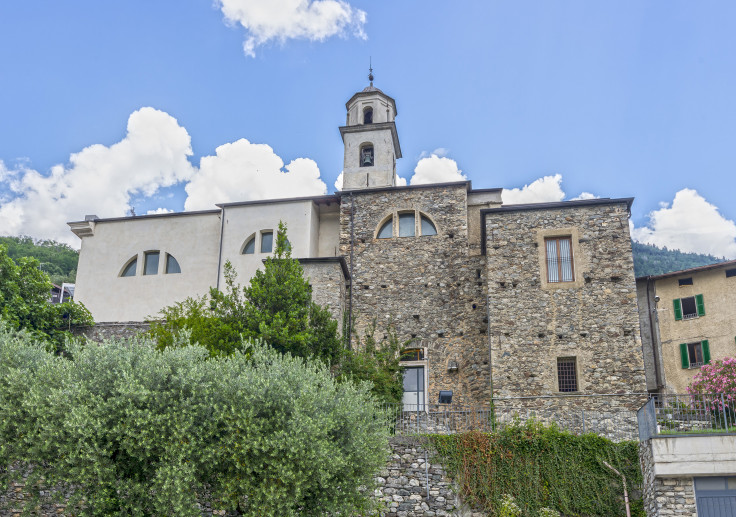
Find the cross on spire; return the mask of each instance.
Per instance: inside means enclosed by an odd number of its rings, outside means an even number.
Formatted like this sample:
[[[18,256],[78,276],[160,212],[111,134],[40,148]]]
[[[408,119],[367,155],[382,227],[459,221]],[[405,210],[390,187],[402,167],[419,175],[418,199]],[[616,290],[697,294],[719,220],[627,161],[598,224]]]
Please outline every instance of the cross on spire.
[[[372,61],[372,57],[369,57],[369,74],[368,76],[370,83],[371,88],[373,85],[374,75],[373,77]]]

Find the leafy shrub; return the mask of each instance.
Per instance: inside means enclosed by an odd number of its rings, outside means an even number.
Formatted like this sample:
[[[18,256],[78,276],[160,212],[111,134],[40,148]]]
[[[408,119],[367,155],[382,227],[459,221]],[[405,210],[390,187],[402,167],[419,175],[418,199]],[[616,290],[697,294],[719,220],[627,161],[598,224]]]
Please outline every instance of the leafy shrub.
[[[504,496],[510,496],[512,502],[520,508],[522,515],[538,516],[544,508],[553,508],[564,515],[589,515],[617,517],[625,514],[621,481],[602,463],[603,459],[619,470],[634,487],[640,486],[642,481],[638,457],[638,442],[615,443],[593,434],[578,436],[532,421],[522,425],[512,425],[494,433],[474,432],[430,438],[450,472],[460,485],[460,492],[470,504],[488,511],[490,515],[505,515]],[[632,516],[645,516],[639,500],[632,501]]]
[[[708,364],[703,365],[698,373],[696,373],[687,389],[688,393],[693,394],[701,394],[705,395],[720,394],[726,395],[729,402],[736,402],[736,358],[728,357],[721,360],[715,360]]]
[[[337,333],[337,323],[327,310],[312,301],[312,290],[299,262],[291,257],[290,246],[286,237],[286,226],[280,222],[277,234],[274,256],[266,259],[263,270],[258,270],[245,288],[236,283],[237,275],[229,262],[225,264],[225,292],[212,288],[208,297],[191,298],[161,310],[161,320],[152,322],[150,333],[161,349],[172,346],[176,340],[175,336],[184,329],[190,332],[190,343],[205,346],[212,356],[227,355],[239,349],[243,338],[252,339],[259,338],[280,352],[302,357],[316,357],[328,364],[336,364],[342,352],[342,345]]]
[[[89,325],[93,323],[92,315],[82,304],[71,302],[56,304],[49,303],[52,285],[47,274],[40,270],[38,259],[27,257],[18,258],[17,265],[8,254],[6,246],[0,243],[0,317],[12,328],[18,330],[22,329],[45,341],[54,349],[61,350],[66,340],[71,337],[71,328],[78,325]]]
[[[24,334],[15,334],[4,327],[0,329],[0,467],[16,463],[34,466],[29,485],[42,478],[47,486],[74,486],[72,505],[81,503],[87,515],[200,515],[196,502],[207,487],[220,508],[240,511],[244,515],[270,516],[352,514],[366,506],[374,474],[385,463],[387,433],[368,386],[336,382],[322,363],[283,355],[259,343],[248,344],[249,357],[238,351],[225,358],[210,358],[205,348],[177,343],[159,353],[149,340],[69,345],[74,361],[48,352]],[[9,474],[0,470],[0,478],[7,482]]]

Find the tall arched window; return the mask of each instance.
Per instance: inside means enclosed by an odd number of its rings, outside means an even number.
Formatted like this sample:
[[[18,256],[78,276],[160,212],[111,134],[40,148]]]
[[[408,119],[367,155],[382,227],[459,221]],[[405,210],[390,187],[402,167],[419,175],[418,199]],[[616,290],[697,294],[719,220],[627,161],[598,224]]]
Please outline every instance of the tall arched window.
[[[374,164],[374,149],[372,143],[362,144],[360,151],[360,167],[373,166]]]
[[[373,111],[372,107],[366,107],[363,112],[363,123],[366,124],[372,124],[373,122]]]

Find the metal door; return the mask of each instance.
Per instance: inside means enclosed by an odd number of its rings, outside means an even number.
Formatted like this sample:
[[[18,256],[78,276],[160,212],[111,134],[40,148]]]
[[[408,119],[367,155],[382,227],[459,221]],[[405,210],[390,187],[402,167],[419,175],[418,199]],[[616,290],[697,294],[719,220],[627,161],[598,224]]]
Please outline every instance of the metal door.
[[[711,477],[707,478],[694,478],[697,512],[698,517],[732,517],[736,516],[736,477]]]

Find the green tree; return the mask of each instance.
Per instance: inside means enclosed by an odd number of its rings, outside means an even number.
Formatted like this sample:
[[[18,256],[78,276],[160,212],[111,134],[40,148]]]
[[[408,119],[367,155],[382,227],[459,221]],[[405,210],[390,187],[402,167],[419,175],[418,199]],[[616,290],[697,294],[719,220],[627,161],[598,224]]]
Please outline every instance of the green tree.
[[[50,240],[42,240],[34,241],[31,237],[25,236],[18,237],[9,236],[0,238],[0,244],[6,244],[9,257],[16,261],[23,257],[32,257],[38,259],[41,264],[41,270],[47,273],[53,283],[60,285],[64,282],[74,283],[78,261],[78,251],[65,244]]]
[[[337,332],[337,323],[326,309],[313,302],[311,288],[298,261],[292,258],[284,223],[279,223],[274,256],[266,259],[263,270],[258,270],[244,290],[236,281],[237,275],[229,262],[225,266],[225,292],[212,288],[208,297],[187,299],[161,311],[162,320],[153,322],[150,332],[162,349],[175,344],[175,335],[183,330],[190,331],[190,342],[205,346],[212,356],[229,354],[242,348],[243,339],[261,339],[280,352],[300,357],[316,357],[330,365],[340,360],[342,345]]]
[[[243,516],[289,516],[356,515],[368,508],[376,473],[386,463],[388,431],[385,416],[377,407],[367,384],[337,383],[323,362],[292,357],[255,342],[247,345],[250,353],[233,352],[229,357],[211,358],[204,348],[181,343],[158,352],[151,341],[141,339],[69,345],[74,361],[47,352],[26,336],[13,333],[0,324],[0,465],[34,465],[25,486],[43,482],[49,487],[66,487],[73,497],[68,511],[85,515],[198,516],[208,490],[212,509],[238,510]],[[0,486],[6,486],[14,472],[1,468]],[[38,502],[26,501],[26,510],[32,512]]]
[[[16,262],[9,256],[5,245],[0,244],[0,317],[12,328],[17,330],[24,329],[36,337],[50,343],[58,350],[62,349],[72,327],[80,325],[92,325],[93,321],[91,315],[82,304],[71,302],[53,304],[49,302],[52,285],[47,274],[41,270],[37,258],[22,257]]]

